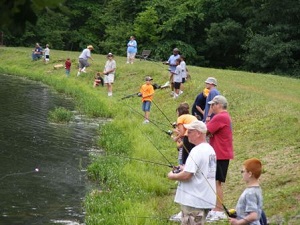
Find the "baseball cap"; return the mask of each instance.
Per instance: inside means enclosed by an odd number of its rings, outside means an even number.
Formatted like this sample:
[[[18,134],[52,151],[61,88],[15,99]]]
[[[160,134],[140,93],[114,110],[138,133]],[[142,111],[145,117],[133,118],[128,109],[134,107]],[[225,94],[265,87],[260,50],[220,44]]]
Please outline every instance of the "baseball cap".
[[[147,81],[149,81],[154,80],[149,76],[148,76],[144,79]]]
[[[207,133],[207,128],[205,124],[202,121],[196,120],[194,121],[189,124],[183,124],[186,129],[191,130],[197,130],[204,134]]]
[[[213,104],[218,103],[224,105],[222,106],[227,106],[228,103],[226,98],[225,97],[221,95],[216,95],[218,96],[215,96],[212,100],[207,103],[209,104]]]
[[[205,83],[210,84],[215,84],[213,85],[217,86],[217,82],[216,78],[212,77],[208,77],[205,82]]]

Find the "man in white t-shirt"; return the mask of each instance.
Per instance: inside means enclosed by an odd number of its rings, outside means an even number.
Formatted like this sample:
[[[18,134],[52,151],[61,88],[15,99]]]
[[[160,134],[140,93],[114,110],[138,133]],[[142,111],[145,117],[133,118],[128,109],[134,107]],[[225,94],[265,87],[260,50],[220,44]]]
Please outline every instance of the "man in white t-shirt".
[[[206,134],[207,130],[206,126],[202,121],[196,120],[189,124],[185,124],[184,126],[188,131],[188,138],[191,143],[195,144],[195,146],[191,151],[184,166],[180,166],[180,173],[169,172],[168,177],[170,179],[179,181],[174,202],[181,204],[181,211],[182,215],[181,220],[181,225],[204,225],[206,217],[210,209],[214,207],[216,199],[216,186],[215,182],[216,164],[216,155],[214,149],[206,141]]]

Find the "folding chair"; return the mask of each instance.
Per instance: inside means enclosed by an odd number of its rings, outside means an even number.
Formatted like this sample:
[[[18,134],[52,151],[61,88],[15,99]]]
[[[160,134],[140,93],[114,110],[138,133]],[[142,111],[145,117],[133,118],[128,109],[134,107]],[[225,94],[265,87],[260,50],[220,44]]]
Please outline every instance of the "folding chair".
[[[141,54],[142,55],[137,55],[138,58],[140,58],[140,60],[147,60],[147,59],[149,56],[151,52],[151,50],[143,50]]]

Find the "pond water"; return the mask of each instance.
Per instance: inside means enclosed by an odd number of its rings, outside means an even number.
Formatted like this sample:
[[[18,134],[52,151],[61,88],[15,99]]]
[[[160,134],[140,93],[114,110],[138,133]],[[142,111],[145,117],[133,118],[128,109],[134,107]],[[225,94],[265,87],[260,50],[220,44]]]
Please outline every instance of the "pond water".
[[[0,75],[0,191],[0,225],[21,225],[76,224],[82,224],[84,220],[83,200],[90,186],[86,176],[86,167],[89,161],[89,151],[95,143],[99,124],[95,123],[77,122],[61,125],[50,123],[47,119],[49,111],[60,106],[74,111],[74,104],[63,96],[56,93],[48,87],[40,83],[13,76]]]

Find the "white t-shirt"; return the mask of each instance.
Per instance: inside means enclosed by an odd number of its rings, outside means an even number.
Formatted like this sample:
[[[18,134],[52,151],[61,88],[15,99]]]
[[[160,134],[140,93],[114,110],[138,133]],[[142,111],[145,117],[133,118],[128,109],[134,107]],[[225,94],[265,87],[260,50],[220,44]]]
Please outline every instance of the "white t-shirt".
[[[173,82],[181,83],[182,81],[182,69],[180,65],[177,65],[173,76]]]
[[[182,70],[181,74],[182,76],[182,78],[186,78],[187,76],[186,65],[185,61],[181,61],[180,65]]]
[[[175,198],[175,202],[183,205],[197,208],[202,209],[209,209],[214,208],[216,200],[216,185],[215,181],[216,167],[216,155],[214,150],[210,144],[206,143],[201,143],[193,148],[190,153],[187,159],[184,169],[185,172],[194,173],[191,179],[187,181],[183,181],[179,182],[177,189]]]
[[[115,74],[116,65],[116,61],[112,59],[113,60],[107,60],[104,68],[104,72],[109,71],[111,71],[113,68],[113,71],[108,74]]]
[[[47,46],[47,48],[45,48],[44,53],[45,55],[49,55],[50,54],[50,50]]]

